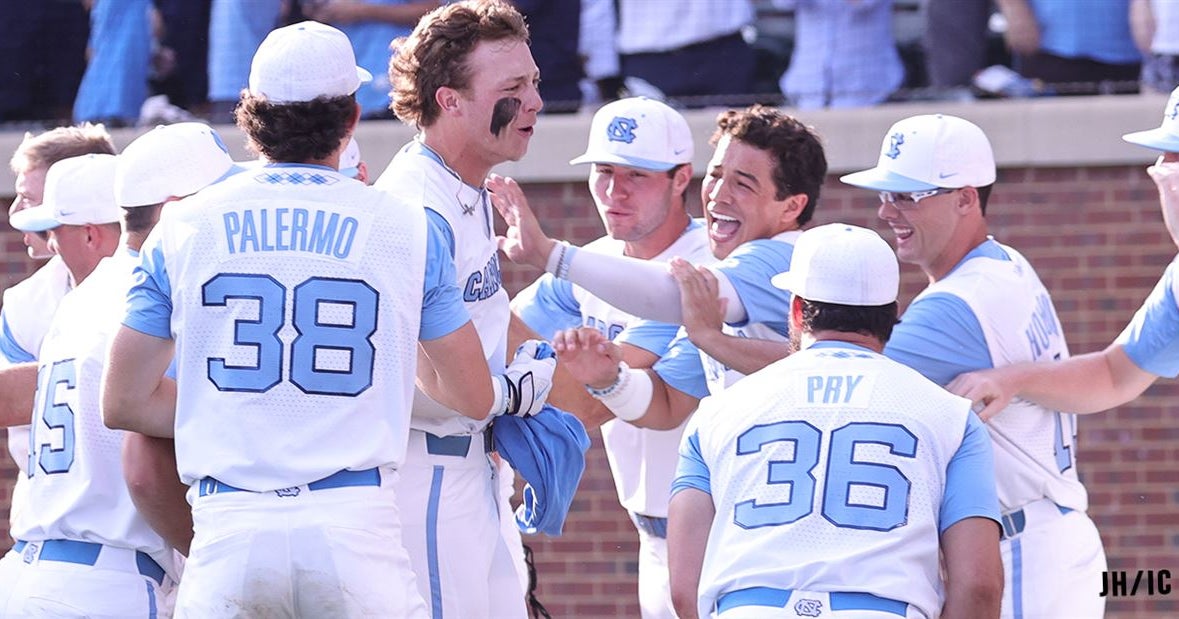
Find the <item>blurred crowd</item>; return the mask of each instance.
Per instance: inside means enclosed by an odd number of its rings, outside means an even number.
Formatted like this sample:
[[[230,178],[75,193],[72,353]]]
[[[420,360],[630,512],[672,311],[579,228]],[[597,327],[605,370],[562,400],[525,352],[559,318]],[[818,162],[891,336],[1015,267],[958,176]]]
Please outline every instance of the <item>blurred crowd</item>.
[[[650,95],[683,107],[761,103],[807,108],[868,106],[891,100],[1064,95],[1172,90],[1179,82],[1179,0],[511,0],[529,21],[534,55],[541,70],[546,113],[570,112],[628,95]],[[230,123],[234,103],[247,80],[250,58],[268,31],[306,18],[332,23],[349,34],[359,62],[376,77],[358,95],[365,118],[390,118],[387,71],[390,40],[408,34],[421,16],[446,1],[442,0],[0,0],[0,64],[0,123],[95,121],[120,126],[200,119]]]

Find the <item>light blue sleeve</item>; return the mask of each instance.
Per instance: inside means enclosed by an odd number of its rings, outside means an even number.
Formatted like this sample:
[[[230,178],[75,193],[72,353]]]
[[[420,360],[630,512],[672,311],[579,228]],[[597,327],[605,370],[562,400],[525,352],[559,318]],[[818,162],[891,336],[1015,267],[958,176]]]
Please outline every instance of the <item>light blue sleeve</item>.
[[[972,517],[984,517],[999,522],[1000,510],[996,491],[991,440],[980,419],[972,412],[967,414],[967,420],[962,442],[947,466],[945,487],[939,515],[939,532],[943,532],[958,521]]]
[[[620,344],[628,344],[647,351],[661,357],[668,351],[671,344],[677,337],[681,326],[673,324],[648,320],[640,320],[629,325],[614,341]]]
[[[573,294],[573,285],[570,281],[558,279],[546,273],[531,285],[520,292],[513,298],[512,305],[513,309],[526,324],[544,338],[551,339],[557,331],[581,326],[582,320],[580,304]]]
[[[11,331],[7,315],[3,310],[0,310],[0,353],[10,364],[23,363],[36,361],[35,355],[25,350],[17,343],[15,337]]]
[[[173,309],[171,297],[171,290],[158,235],[150,235],[140,253],[140,262],[135,268],[133,274],[134,282],[128,293],[126,314],[123,320],[124,325],[137,331],[160,338],[171,339],[171,317]]]
[[[784,336],[788,333],[787,319],[792,293],[775,287],[770,281],[773,276],[789,270],[793,245],[770,239],[760,239],[746,243],[739,247],[723,261],[712,267],[723,273],[733,286],[745,309],[747,317],[745,322],[732,326],[742,326],[748,323],[765,323]]]
[[[1122,345],[1128,357],[1141,369],[1156,375],[1173,378],[1179,375],[1179,310],[1173,290],[1176,262],[1167,267],[1163,276],[1115,342]]]
[[[685,436],[681,444],[675,476],[673,480],[670,494],[673,496],[680,491],[689,488],[696,489],[711,495],[710,478],[710,472],[701,453],[698,432],[694,431]]]
[[[461,292],[456,283],[456,272],[453,258],[454,242],[453,232],[442,216],[427,209],[427,232],[426,269],[423,287],[423,298],[419,336],[420,340],[433,340],[452,333],[471,320],[463,301]]]
[[[980,322],[965,301],[949,293],[934,293],[915,301],[905,312],[884,349],[885,356],[912,368],[939,385],[944,386],[961,373],[994,367]]]
[[[688,338],[682,329],[668,349],[655,364],[652,368],[668,386],[698,399],[702,399],[710,394],[699,350]]]

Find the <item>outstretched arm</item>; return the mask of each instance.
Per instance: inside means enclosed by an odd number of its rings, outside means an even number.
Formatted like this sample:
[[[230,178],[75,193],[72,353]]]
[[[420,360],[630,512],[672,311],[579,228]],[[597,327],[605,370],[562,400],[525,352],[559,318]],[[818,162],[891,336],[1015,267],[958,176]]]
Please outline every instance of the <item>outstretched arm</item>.
[[[1016,364],[994,369],[962,374],[946,385],[949,391],[973,401],[981,419],[987,421],[1006,407],[1013,397],[1018,396],[1050,408],[1064,412],[1085,414],[1099,412],[1127,403],[1140,395],[1155,381],[1156,376],[1139,368],[1126,354],[1122,345],[1114,343],[1102,351],[1081,355],[1057,362]]]

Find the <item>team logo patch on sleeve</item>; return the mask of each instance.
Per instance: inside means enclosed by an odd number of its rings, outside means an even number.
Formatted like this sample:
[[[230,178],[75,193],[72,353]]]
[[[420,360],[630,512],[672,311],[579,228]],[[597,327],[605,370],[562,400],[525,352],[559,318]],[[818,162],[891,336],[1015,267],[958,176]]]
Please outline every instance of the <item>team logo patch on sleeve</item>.
[[[299,495],[301,490],[299,487],[289,487],[275,490],[276,495],[280,497],[295,497]]]
[[[635,138],[634,130],[637,128],[638,124],[633,118],[621,117],[615,117],[610,123],[607,128],[607,136],[609,141],[617,142],[632,143]]]

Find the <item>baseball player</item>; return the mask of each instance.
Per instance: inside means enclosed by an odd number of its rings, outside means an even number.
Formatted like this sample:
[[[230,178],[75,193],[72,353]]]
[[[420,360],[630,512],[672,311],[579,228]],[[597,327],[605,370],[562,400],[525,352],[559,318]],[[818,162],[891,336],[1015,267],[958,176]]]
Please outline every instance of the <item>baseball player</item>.
[[[512,411],[526,374],[542,392],[554,362],[531,359],[524,371],[490,376],[453,279],[452,265],[440,234],[416,208],[337,173],[339,160],[360,114],[353,95],[368,73],[358,68],[347,36],[328,25],[305,22],[272,31],[257,51],[237,115],[252,147],[273,163],[235,176],[169,207],[142,250],[125,318],[111,348],[103,392],[103,414],[108,425],[159,437],[175,436],[178,473],[190,489],[195,534],[177,599],[177,616],[426,616],[401,539],[393,488],[405,447],[414,376],[431,393],[474,419]],[[162,378],[176,350],[177,381]],[[419,364],[415,344],[420,338],[425,359]]]
[[[395,113],[402,121],[416,126],[420,133],[400,150],[374,185],[405,199],[443,230],[450,255],[454,257],[457,284],[480,338],[485,362],[491,368],[503,368],[510,317],[508,293],[503,289],[491,207],[484,181],[493,165],[521,158],[526,152],[542,103],[537,87],[539,74],[528,45],[528,31],[521,15],[512,5],[500,1],[477,0],[453,3],[427,14],[407,38],[397,40],[390,68]],[[469,617],[526,617],[519,532],[500,523],[513,519],[500,491],[500,480],[510,471],[488,456],[492,443],[487,421],[471,420],[420,392],[415,395],[407,453],[396,494],[404,529],[404,540],[418,578],[418,586],[434,619]]]
[[[591,165],[588,186],[608,235],[585,246],[587,251],[665,262],[675,256],[684,256],[695,262],[710,262],[711,255],[705,226],[689,217],[684,201],[691,178],[692,136],[687,122],[679,113],[662,102],[642,97],[623,99],[601,107],[593,118],[587,151],[570,163]],[[667,579],[665,528],[667,497],[682,429],[650,430],[619,421],[607,412],[600,430],[621,504],[631,514],[639,533],[639,592],[642,617],[674,617]],[[574,284],[547,274],[512,299],[513,310],[532,328],[547,338],[562,330],[580,325],[599,330],[609,340],[620,336],[638,318],[611,306]],[[662,355],[675,335],[679,325],[667,325],[661,330],[649,329],[626,339],[622,355],[631,367],[649,367]]]
[[[72,286],[69,272],[63,261],[48,249],[46,233],[25,233],[23,237],[30,259],[51,259],[27,279],[5,290],[0,308],[0,369],[12,364],[36,362],[44,336],[57,305]],[[60,160],[89,153],[115,154],[115,149],[109,135],[102,126],[86,124],[74,127],[60,127],[35,136],[27,134],[9,162],[16,176],[15,199],[9,209],[9,220],[18,212],[40,205],[43,198],[45,176],[50,166]],[[8,427],[8,448],[20,472],[10,498],[10,513],[14,518],[24,507],[26,486],[29,436],[27,426]],[[19,553],[9,552],[0,562],[0,572],[17,567],[20,563]],[[0,582],[7,581],[7,577],[0,573]],[[29,408],[18,413],[28,413]]]
[[[1140,395],[1160,376],[1179,376],[1179,350],[1176,346],[1175,325],[1179,323],[1179,306],[1176,302],[1177,268],[1174,260],[1131,321],[1115,341],[1102,351],[1076,356],[1055,364],[1019,364],[964,374],[950,383],[948,388],[985,406],[979,415],[985,420],[1006,407],[1014,395],[1060,410],[1075,413],[1099,412],[1127,403]],[[1158,161],[1146,170],[1158,188],[1163,218],[1174,241],[1179,245],[1179,91],[1177,87],[1166,105],[1161,125],[1154,129],[1126,134],[1124,140],[1161,152]]]
[[[63,298],[46,335],[35,374],[36,398],[33,408],[27,472],[29,508],[18,513],[13,522],[14,552],[19,552],[24,563],[15,581],[0,584],[12,592],[0,614],[4,616],[91,616],[154,617],[174,574],[171,550],[136,512],[121,475],[121,435],[104,427],[99,409],[101,377],[108,335],[117,326],[124,299],[118,292],[130,286],[131,258],[125,252],[113,258],[75,239],[84,234],[117,240],[121,213],[115,198],[116,157],[104,154],[69,158],[53,165],[46,177],[45,203],[14,216],[13,225],[32,233],[51,227],[51,244],[57,246],[79,285]],[[63,251],[67,242],[78,242],[73,251]],[[87,267],[95,256],[102,261]]]
[[[1018,362],[1055,362],[1070,355],[1052,300],[1030,264],[1017,251],[988,237],[985,210],[996,175],[991,146],[982,130],[965,119],[944,115],[921,115],[898,121],[885,135],[876,168],[841,177],[845,183],[881,192],[878,216],[895,232],[899,260],[918,265],[931,282],[912,302],[884,352],[943,386],[963,371],[999,367]],[[1106,563],[1098,531],[1087,515],[1088,495],[1077,476],[1075,447],[1076,417],[1021,400],[990,419],[986,427],[993,441],[999,501],[1003,511],[1002,551],[1006,578],[1003,608],[1004,617],[1101,617],[1104,605],[1096,587]]]
[[[678,338],[652,369],[621,366],[619,350],[594,328],[562,333],[553,341],[565,364],[616,417],[641,426],[662,429],[677,428],[695,408],[700,398],[788,354],[786,314],[790,294],[769,284],[770,276],[788,269],[794,240],[813,214],[826,170],[826,160],[817,135],[797,120],[771,108],[755,106],[745,110],[721,113],[713,140],[715,149],[701,190],[712,253],[720,261],[701,272],[680,259],[671,262],[675,277],[667,272],[667,265],[586,251],[545,237],[517,185],[509,179],[493,179],[497,207],[510,226],[501,245],[512,260],[537,266],[574,283],[617,308],[644,318],[686,325],[686,334]]]
[[[919,374],[880,354],[897,320],[898,263],[889,246],[873,231],[844,224],[828,224],[803,233],[795,246],[791,270],[774,281],[794,294],[789,315],[792,337],[801,351],[742,380],[723,394],[703,401],[684,438],[671,499],[668,540],[673,595],[681,618],[709,617],[738,618],[997,617],[1003,581],[998,546],[998,511],[989,441],[969,402],[947,393]],[[944,558],[945,580],[939,573],[939,549]]]

